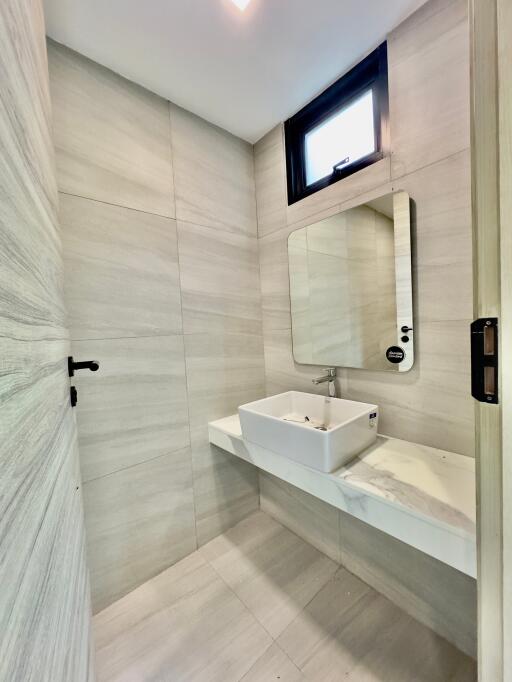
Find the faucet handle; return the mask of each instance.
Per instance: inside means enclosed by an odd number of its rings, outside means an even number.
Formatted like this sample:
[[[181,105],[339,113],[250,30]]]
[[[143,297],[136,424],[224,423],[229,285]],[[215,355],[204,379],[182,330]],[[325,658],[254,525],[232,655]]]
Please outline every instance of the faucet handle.
[[[330,367],[332,368],[326,368],[323,370],[327,375],[328,376],[334,378],[336,377],[336,368]]]

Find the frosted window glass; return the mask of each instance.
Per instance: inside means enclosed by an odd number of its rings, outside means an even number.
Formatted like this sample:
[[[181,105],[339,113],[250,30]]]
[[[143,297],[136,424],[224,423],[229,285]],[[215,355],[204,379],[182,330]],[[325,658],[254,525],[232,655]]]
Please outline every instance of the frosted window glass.
[[[348,162],[342,167],[347,167],[375,151],[374,115],[373,110],[373,92],[369,91],[305,135],[306,183],[309,185],[332,174],[334,165],[348,158]]]

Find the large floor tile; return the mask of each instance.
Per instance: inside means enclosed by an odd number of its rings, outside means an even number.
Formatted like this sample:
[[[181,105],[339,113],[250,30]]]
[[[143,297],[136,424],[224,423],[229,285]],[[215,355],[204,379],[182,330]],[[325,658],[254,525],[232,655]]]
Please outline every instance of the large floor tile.
[[[170,139],[169,102],[63,46],[49,41],[49,65],[59,190],[63,192],[174,218],[173,185]]]
[[[89,562],[94,611],[100,610],[196,549],[190,450],[186,448],[90,481],[83,485]]]
[[[222,332],[238,332],[262,335],[261,301],[259,279],[258,243],[256,238],[223,230],[195,225],[191,223],[178,222],[178,236],[184,333]]]
[[[341,568],[334,578],[323,588],[279,638],[278,643],[310,682],[337,682],[346,678],[359,682],[450,682],[456,681],[474,682],[476,678],[476,664],[430,630],[414,620],[385,598]]]
[[[356,682],[476,682],[476,664],[345,569],[336,567],[324,556],[324,564],[318,564],[318,552],[261,512],[250,517],[97,615],[95,625],[100,682],[307,682],[339,682],[346,679]],[[294,618],[274,641],[267,631],[281,622]],[[330,576],[318,578],[326,567]],[[310,583],[321,582],[319,590]]]
[[[302,673],[293,663],[280,648],[277,644],[273,644],[258,660],[246,675],[242,678],[241,682],[272,682],[276,681],[285,682],[307,682],[307,678]]]
[[[273,637],[277,637],[302,609],[336,572],[337,564],[260,511],[204,546],[200,551]]]
[[[62,228],[65,270],[65,295],[70,331],[72,339],[88,339],[175,334],[181,332],[182,327],[176,228],[174,220],[126,208],[62,194],[60,198],[60,221]]]
[[[77,418],[82,474],[85,481],[102,476],[185,447],[189,445],[189,434],[183,342],[182,336],[77,341],[72,343],[72,352],[76,360],[94,359],[99,361],[100,368],[96,373],[80,372],[72,379],[78,390]]]
[[[95,619],[98,676],[99,682],[221,682],[238,682],[267,649],[271,646],[272,640],[247,609],[207,562],[195,553],[99,614]]]
[[[172,144],[176,199],[176,217],[181,220],[205,226],[214,227],[255,237],[257,233],[253,150],[251,145],[175,105],[171,105]]]

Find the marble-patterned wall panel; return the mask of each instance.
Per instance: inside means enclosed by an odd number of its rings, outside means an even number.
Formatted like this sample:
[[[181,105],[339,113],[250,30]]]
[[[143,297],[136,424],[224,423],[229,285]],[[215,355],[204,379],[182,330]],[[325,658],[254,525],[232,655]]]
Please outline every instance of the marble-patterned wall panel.
[[[77,418],[79,429],[80,458],[83,480],[88,481],[155,458],[189,445],[189,431],[183,337],[178,335],[167,337],[150,337],[76,341],[71,346],[76,359],[94,359],[100,363],[100,369],[94,373],[81,371],[72,379],[78,390]]]
[[[262,237],[286,226],[287,222],[286,208],[287,202],[286,169],[283,138],[284,132],[283,125],[279,124],[260,140],[254,147],[255,178],[257,202],[258,226],[258,236]]]
[[[57,197],[52,143],[43,10],[39,0],[5,1],[0,6],[0,149],[0,315],[0,631],[0,679],[12,682],[84,682],[95,679],[90,659],[91,619],[81,494],[78,478],[75,422],[70,408],[66,358],[69,351],[62,292],[62,259],[59,230],[56,217]]]
[[[340,563],[339,524],[339,514],[338,510],[315,497],[284,481],[264,472],[260,472],[260,501],[261,509],[284,525],[309,543],[337,562]]]
[[[469,32],[466,0],[430,0],[391,33],[388,40],[390,115],[392,157],[392,177],[396,178],[467,148],[470,140],[469,123]]]
[[[252,146],[175,105],[171,105],[172,146],[176,197],[176,216],[179,220],[253,236],[257,234],[255,190],[254,185],[254,163]]]
[[[239,521],[259,506],[258,485],[258,475],[253,466],[243,462],[235,462],[232,457],[209,445],[207,427],[208,422],[237,411],[239,405],[261,398],[264,393],[263,341],[261,336],[240,334],[193,334],[185,336],[186,362],[194,478],[197,534],[199,546],[203,544]]]
[[[182,325],[176,229],[175,220],[148,213],[82,198],[60,194],[60,217],[63,233],[65,272],[65,296],[72,339],[92,339],[175,334],[181,332]]]
[[[413,616],[443,636],[469,655],[476,657],[476,605],[476,580],[399,541],[365,524],[354,517],[340,512],[340,541],[341,563],[351,571]]]
[[[196,225],[186,222],[178,222],[178,235],[183,322],[185,334],[211,332],[261,334],[262,322],[258,254],[258,242],[256,238],[223,230]]]
[[[190,450],[185,448],[91,481],[84,484],[85,511],[89,562],[91,573],[93,608],[96,613],[196,549],[192,476],[190,461]]]
[[[49,45],[50,78],[54,117],[54,136],[57,155],[57,169],[59,189],[63,192],[174,218],[173,183],[170,142],[169,105],[167,101],[126,80],[109,70],[50,40]]]

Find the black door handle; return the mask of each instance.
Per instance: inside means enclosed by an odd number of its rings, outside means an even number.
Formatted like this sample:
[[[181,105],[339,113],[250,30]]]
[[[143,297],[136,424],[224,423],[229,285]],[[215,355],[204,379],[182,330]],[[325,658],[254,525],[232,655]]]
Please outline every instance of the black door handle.
[[[99,369],[99,362],[93,360],[89,361],[75,362],[72,356],[68,356],[68,371],[69,377],[73,377],[76,370],[87,369],[94,372]]]

